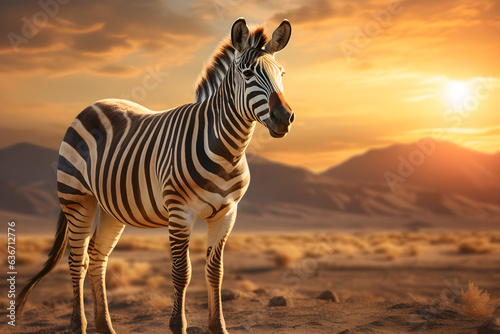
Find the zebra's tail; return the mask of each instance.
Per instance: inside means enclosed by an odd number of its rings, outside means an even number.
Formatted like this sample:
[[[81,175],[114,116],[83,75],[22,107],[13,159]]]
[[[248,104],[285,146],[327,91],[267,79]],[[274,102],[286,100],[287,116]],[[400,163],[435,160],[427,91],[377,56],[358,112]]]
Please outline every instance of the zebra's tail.
[[[55,241],[53,246],[49,253],[49,257],[45,263],[41,271],[35,276],[29,280],[27,284],[16,298],[16,312],[18,316],[21,316],[25,304],[30,293],[35,287],[49,272],[53,270],[63,256],[67,244],[68,236],[67,220],[65,214],[61,211],[58,221],[57,231],[55,237]]]

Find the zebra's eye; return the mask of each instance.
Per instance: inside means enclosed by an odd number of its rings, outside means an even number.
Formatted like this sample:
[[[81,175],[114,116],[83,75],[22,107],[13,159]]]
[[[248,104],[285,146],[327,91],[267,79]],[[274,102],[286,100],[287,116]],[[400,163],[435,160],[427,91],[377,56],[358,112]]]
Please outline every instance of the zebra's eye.
[[[242,73],[245,79],[247,79],[247,80],[254,76],[255,73],[251,70],[247,69],[248,70],[244,70]]]

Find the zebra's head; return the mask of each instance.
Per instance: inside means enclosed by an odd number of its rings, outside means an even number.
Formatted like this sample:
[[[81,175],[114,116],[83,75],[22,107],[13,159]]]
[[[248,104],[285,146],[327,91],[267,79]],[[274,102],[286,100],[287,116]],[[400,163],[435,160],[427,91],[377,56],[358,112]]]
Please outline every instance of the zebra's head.
[[[272,39],[263,45],[258,44],[256,48],[249,39],[250,33],[244,19],[240,18],[233,25],[231,32],[231,42],[235,50],[235,66],[236,104],[240,110],[248,119],[260,122],[267,127],[272,137],[283,138],[290,130],[291,124],[294,120],[294,114],[284,97],[282,78],[285,72],[283,68],[275,59],[274,54],[285,47],[290,39],[291,31],[291,24],[285,19],[272,34]]]

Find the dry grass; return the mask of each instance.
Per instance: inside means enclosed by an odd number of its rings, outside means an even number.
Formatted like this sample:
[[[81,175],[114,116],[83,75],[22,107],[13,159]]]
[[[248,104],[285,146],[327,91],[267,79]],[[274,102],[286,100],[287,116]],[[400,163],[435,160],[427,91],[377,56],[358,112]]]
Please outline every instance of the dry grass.
[[[427,250],[427,246],[426,245],[418,244],[411,244],[407,246],[406,253],[410,256],[414,257],[418,256],[422,254]]]
[[[473,282],[469,282],[466,290],[461,289],[462,309],[462,314],[469,316],[491,316],[494,310],[494,306],[489,304],[490,296],[488,292],[481,289]]]
[[[320,258],[327,255],[331,253],[331,247],[329,247],[329,245],[324,242],[321,242],[311,247],[306,247],[304,254],[307,257],[316,258]]]
[[[21,251],[16,254],[16,264],[20,265],[24,265],[37,263],[42,262],[42,255],[39,253],[30,253],[23,251]]]
[[[252,292],[260,288],[253,282],[247,279],[242,279],[244,280],[240,280],[237,285],[238,285],[238,289],[248,292]]]
[[[458,244],[458,252],[464,254],[490,254],[498,252],[500,250],[500,246],[493,243],[490,238],[482,237],[477,238],[469,238],[463,241]]]
[[[45,254],[49,252],[53,245],[54,239],[51,237],[20,237],[16,239],[16,249],[21,250],[28,253],[38,253]]]
[[[402,253],[402,249],[399,246],[389,242],[385,242],[383,243],[378,245],[374,250],[375,254],[382,254],[386,256],[388,260],[394,260],[400,257]]]
[[[150,294],[147,300],[147,303],[154,309],[164,309],[172,305],[173,305],[173,301],[171,297],[154,293],[153,293],[151,294]]]
[[[46,257],[52,247],[53,243],[53,237],[17,237],[15,247],[16,264],[20,265],[24,265],[42,262]],[[7,247],[2,247],[1,250],[2,253],[7,254]]]
[[[260,254],[269,254],[278,267],[290,267],[303,257],[313,258],[321,261],[337,256],[351,257],[375,255],[380,256],[389,261],[407,257],[417,257],[428,251],[435,252],[447,252],[451,250],[459,254],[489,254],[500,253],[500,232],[472,232],[461,231],[450,233],[394,232],[346,233],[316,233],[294,234],[267,234],[263,235],[255,234],[234,234],[230,236],[225,248],[227,252],[242,252]],[[17,252],[16,256],[19,264],[28,264],[42,262],[52,246],[53,237],[24,237],[18,238],[16,248]],[[116,247],[119,250],[131,251],[136,250],[164,250],[169,253],[169,243],[168,236],[123,236]],[[199,254],[199,260],[203,262],[206,251],[206,235],[192,235],[190,246],[194,261]]]
[[[241,251],[249,248],[249,246],[247,243],[247,239],[246,237],[235,235],[237,236],[230,236],[225,246],[225,250],[230,251]]]
[[[334,245],[330,248],[330,254],[342,254],[347,255],[351,257],[355,255],[358,251],[358,249],[355,245],[347,243],[348,244],[343,243],[339,243]]]
[[[130,263],[122,258],[112,258],[108,264],[106,275],[106,286],[110,288],[114,288],[127,287],[134,284],[138,283],[142,284],[145,279],[150,272],[150,267],[149,263],[141,262]]]
[[[439,245],[448,244],[456,244],[461,239],[461,235],[459,233],[455,234],[450,234],[446,233],[448,234],[444,234],[436,236],[430,236],[429,240],[431,244]]]
[[[290,246],[286,247],[282,247],[276,248],[272,251],[274,261],[277,266],[283,268],[289,268],[293,266],[297,260],[301,258],[303,254],[297,247]]]
[[[120,250],[169,250],[169,241],[168,236],[156,237],[129,236],[123,236],[119,241],[115,249]]]
[[[320,260],[332,256],[341,255],[352,257],[361,255],[382,254],[384,258],[391,261],[403,257],[418,257],[434,247],[443,246],[454,247],[459,253],[468,254],[480,254],[500,252],[500,233],[490,232],[461,232],[452,233],[393,232],[388,233],[380,232],[348,234],[344,233],[331,233],[280,235],[232,235],[226,247],[226,251],[249,251],[272,254],[274,262],[281,267],[289,267],[302,257],[310,257]],[[444,248],[434,248],[442,252]]]
[[[146,283],[147,286],[152,289],[156,289],[157,288],[163,284],[168,280],[164,275],[157,275],[147,278]]]
[[[490,240],[492,243],[496,243],[500,244],[500,234],[493,234],[491,235],[490,236]]]
[[[196,235],[191,237],[190,244],[190,248],[189,248],[191,253],[201,253],[206,254],[207,250],[206,243],[206,237],[201,235]]]

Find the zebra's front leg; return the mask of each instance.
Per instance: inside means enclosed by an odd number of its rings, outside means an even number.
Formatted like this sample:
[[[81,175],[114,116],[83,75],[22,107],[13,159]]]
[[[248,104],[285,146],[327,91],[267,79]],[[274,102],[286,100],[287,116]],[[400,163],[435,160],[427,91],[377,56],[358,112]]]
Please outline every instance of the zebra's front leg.
[[[207,257],[205,271],[208,289],[209,307],[209,329],[212,334],[227,334],[225,323],[222,310],[221,295],[221,290],[223,274],[223,253],[225,244],[235,222],[237,208],[234,206],[226,215],[218,219],[207,220],[208,235],[207,238]]]
[[[189,245],[192,228],[192,223],[186,221],[178,218],[170,213],[169,229],[170,245],[173,263],[172,266],[172,277],[174,288],[174,302],[172,314],[170,321],[170,328],[174,334],[186,334],[187,328],[187,323],[185,313],[185,298],[186,290],[191,278],[191,265],[189,253]]]
[[[99,220],[89,247],[89,257],[90,261],[89,268],[89,275],[94,301],[94,320],[96,328],[100,334],[115,334],[109,313],[106,292],[105,281],[106,269],[108,261],[108,257],[116,245],[124,229],[125,225],[119,222],[100,209],[99,212]]]

